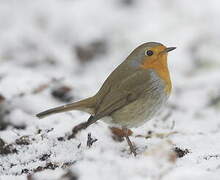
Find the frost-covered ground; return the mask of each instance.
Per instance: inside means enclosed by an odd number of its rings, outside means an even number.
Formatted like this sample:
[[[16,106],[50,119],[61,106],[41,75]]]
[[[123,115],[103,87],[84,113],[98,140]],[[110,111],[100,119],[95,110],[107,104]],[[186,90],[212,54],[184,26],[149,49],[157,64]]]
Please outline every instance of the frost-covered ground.
[[[36,180],[66,179],[93,180],[103,179],[108,180],[118,179],[153,180],[196,180],[216,180],[220,178],[220,64],[220,27],[219,23],[220,13],[219,8],[220,4],[218,0],[207,1],[203,0],[190,1],[158,0],[111,0],[107,1],[99,0],[64,0],[60,1],[40,0],[36,1],[20,0],[0,0],[0,168],[1,180],[23,179]],[[64,113],[39,120],[33,115],[47,108],[84,98],[94,94],[99,88],[109,73],[138,45],[148,41],[158,41],[168,46],[177,46],[178,49],[169,54],[169,63],[173,84],[173,93],[165,110],[157,117],[140,128],[134,129],[131,139],[138,148],[138,156],[134,157],[129,154],[129,150],[125,141],[118,141],[114,139],[107,125],[100,121],[79,134],[74,139],[66,140],[65,135],[71,132],[72,127],[88,119],[88,114],[78,112]],[[98,139],[90,148],[86,145],[88,132],[94,138]]]

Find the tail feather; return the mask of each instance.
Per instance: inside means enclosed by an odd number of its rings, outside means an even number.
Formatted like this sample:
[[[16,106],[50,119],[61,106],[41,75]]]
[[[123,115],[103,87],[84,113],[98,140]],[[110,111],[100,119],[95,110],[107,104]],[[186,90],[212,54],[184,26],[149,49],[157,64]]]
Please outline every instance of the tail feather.
[[[95,102],[93,97],[91,97],[80,101],[69,104],[68,104],[61,106],[50,109],[47,110],[40,113],[36,114],[37,117],[41,119],[47,116],[58,113],[74,110],[78,110],[86,112],[92,115],[93,113],[94,115],[94,112]]]

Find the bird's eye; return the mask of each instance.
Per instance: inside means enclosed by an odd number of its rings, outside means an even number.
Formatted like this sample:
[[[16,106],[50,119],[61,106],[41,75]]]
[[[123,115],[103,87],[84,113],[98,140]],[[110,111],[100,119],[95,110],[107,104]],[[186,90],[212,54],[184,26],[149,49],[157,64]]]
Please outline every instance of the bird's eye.
[[[153,54],[153,51],[151,50],[147,50],[145,53],[145,55],[150,56],[154,55]]]

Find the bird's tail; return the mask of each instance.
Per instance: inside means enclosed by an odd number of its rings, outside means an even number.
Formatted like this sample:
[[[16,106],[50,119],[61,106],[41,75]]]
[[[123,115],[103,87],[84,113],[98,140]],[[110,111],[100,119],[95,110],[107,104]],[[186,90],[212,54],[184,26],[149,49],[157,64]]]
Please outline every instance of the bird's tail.
[[[94,114],[95,108],[94,110],[95,104],[95,102],[94,97],[92,97],[76,102],[72,103],[57,107],[50,109],[49,109],[38,114],[35,115],[39,118],[40,118],[40,119],[53,114],[69,111],[74,110],[78,110],[86,112],[90,114]]]

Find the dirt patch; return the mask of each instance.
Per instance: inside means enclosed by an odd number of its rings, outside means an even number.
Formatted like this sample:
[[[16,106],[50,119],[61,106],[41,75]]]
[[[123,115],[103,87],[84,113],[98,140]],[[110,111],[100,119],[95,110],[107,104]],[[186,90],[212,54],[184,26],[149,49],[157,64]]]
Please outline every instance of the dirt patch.
[[[189,153],[191,152],[187,149],[181,149],[178,147],[176,147],[173,149],[176,154],[177,157],[180,158],[184,157],[184,156]]]

